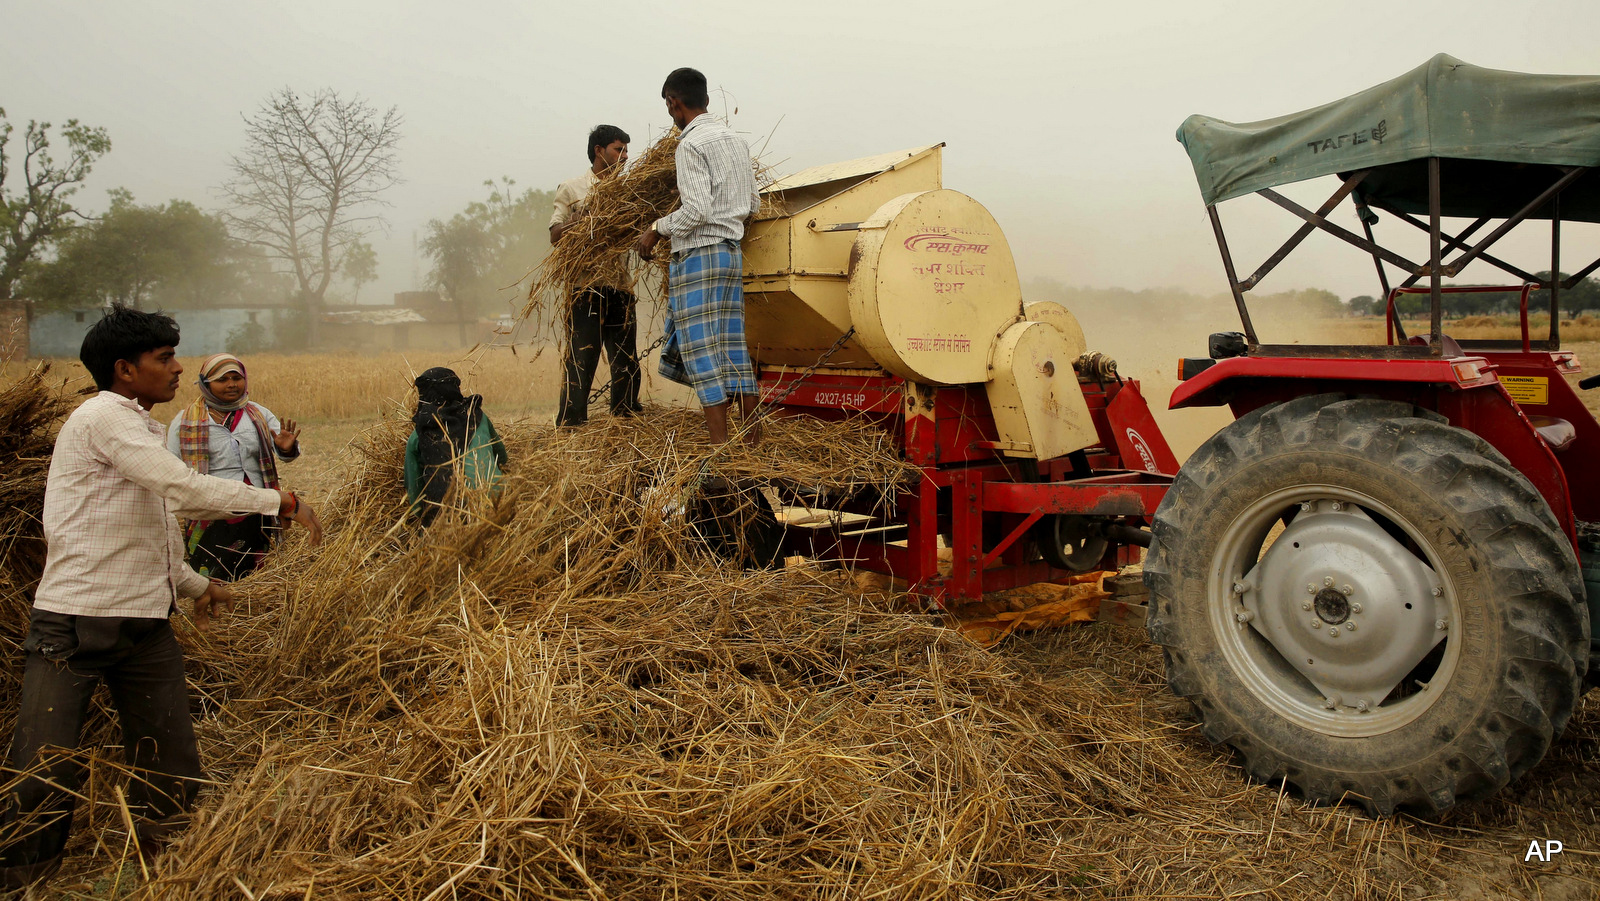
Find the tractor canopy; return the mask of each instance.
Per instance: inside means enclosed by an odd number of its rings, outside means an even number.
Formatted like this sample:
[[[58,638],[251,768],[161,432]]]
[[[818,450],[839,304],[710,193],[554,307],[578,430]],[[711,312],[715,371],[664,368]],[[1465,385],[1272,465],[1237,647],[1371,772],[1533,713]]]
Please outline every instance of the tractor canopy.
[[[1233,123],[1195,114],[1186,119],[1176,134],[1190,157],[1204,201],[1209,205],[1264,189],[1323,176],[1372,170],[1359,187],[1358,198],[1402,213],[1428,212],[1428,157],[1443,160],[1442,216],[1503,218],[1512,216],[1552,181],[1552,167],[1591,167],[1600,165],[1600,76],[1539,75],[1480,68],[1441,53],[1406,74],[1340,100],[1297,113],[1249,123]],[[1600,180],[1583,179],[1560,195],[1560,219],[1600,222]],[[1548,205],[1532,217],[1551,218]]]

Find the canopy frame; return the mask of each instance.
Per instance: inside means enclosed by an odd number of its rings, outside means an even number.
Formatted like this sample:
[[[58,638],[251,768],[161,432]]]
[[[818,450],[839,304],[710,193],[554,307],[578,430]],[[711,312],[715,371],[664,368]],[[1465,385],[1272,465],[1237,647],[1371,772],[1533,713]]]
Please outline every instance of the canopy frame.
[[[1600,266],[1600,257],[1567,279],[1560,279],[1560,195],[1593,167],[1559,166],[1560,176],[1474,245],[1466,241],[1495,218],[1484,215],[1453,236],[1441,228],[1441,157],[1428,157],[1428,222],[1380,203],[1369,204],[1429,233],[1429,260],[1420,265],[1378,243],[1371,226],[1377,218],[1357,189],[1375,167],[1345,174],[1339,187],[1313,212],[1267,187],[1253,192],[1303,220],[1301,225],[1246,279],[1239,279],[1216,203],[1207,203],[1207,210],[1251,355],[1386,358],[1441,357],[1444,353],[1442,318],[1443,278],[1457,276],[1469,263],[1480,259],[1516,277],[1529,286],[1549,291],[1550,334],[1548,339],[1530,343],[1535,350],[1559,350],[1559,291],[1572,288]],[[1410,287],[1427,277],[1430,289],[1430,332],[1428,345],[1402,343],[1379,346],[1341,345],[1262,345],[1252,322],[1245,296],[1317,229],[1367,252],[1373,260],[1384,299],[1392,295],[1385,263],[1401,270],[1406,278],[1394,291]],[[1548,206],[1551,226],[1551,276],[1545,280],[1486,252],[1501,239]],[[1353,199],[1364,236],[1329,221],[1327,217],[1347,199]],[[1389,326],[1403,343],[1407,338],[1398,313],[1390,305],[1386,312]],[[1493,341],[1463,341],[1459,344],[1489,349],[1504,342]],[[1460,251],[1454,259],[1446,263],[1444,253]]]

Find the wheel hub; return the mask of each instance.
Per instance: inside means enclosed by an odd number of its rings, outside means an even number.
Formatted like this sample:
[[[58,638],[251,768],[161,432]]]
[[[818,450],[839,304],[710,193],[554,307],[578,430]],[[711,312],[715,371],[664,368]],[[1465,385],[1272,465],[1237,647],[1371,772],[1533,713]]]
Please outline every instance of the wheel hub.
[[[1323,622],[1333,625],[1341,624],[1350,618],[1351,610],[1350,604],[1345,595],[1330,588],[1325,588],[1315,594],[1314,609],[1318,616]]]
[[[1440,581],[1432,569],[1354,503],[1323,500],[1303,502],[1299,513],[1235,588],[1245,588],[1240,602],[1247,613],[1241,618],[1325,696],[1328,709],[1353,708],[1363,712],[1377,707],[1404,677],[1445,637],[1447,623],[1439,614]]]

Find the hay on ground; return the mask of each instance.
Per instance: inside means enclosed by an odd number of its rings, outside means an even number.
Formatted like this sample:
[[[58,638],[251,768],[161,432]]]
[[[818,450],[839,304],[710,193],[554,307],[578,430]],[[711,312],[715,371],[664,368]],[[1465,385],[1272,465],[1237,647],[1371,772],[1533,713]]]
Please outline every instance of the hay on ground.
[[[1367,819],[1355,810],[1308,807],[1245,778],[1199,736],[1163,684],[1157,656],[1135,631],[1099,626],[1016,638],[996,654],[978,648],[936,617],[904,612],[894,597],[857,590],[847,575],[806,567],[744,573],[702,552],[685,522],[642,500],[650,486],[684,486],[717,467],[744,478],[829,477],[842,487],[901,479],[864,424],[775,420],[762,447],[713,459],[692,412],[655,412],[630,421],[599,419],[573,434],[525,423],[503,423],[514,467],[498,495],[462,493],[422,535],[405,526],[400,456],[407,425],[397,420],[372,429],[349,459],[351,481],[324,510],[328,541],[312,550],[296,534],[265,569],[238,585],[239,612],[206,636],[185,629],[204,757],[217,786],[203,797],[191,827],[144,875],[128,851],[109,766],[100,763],[86,790],[88,816],[51,891],[186,898],[906,898],[1173,897],[1378,898],[1458,895],[1463,871],[1484,896],[1507,896],[1523,888],[1484,827],[1593,839],[1585,808],[1561,820],[1533,794],[1487,815],[1466,809],[1444,826]],[[1595,716],[1579,714],[1568,733],[1592,736]]]

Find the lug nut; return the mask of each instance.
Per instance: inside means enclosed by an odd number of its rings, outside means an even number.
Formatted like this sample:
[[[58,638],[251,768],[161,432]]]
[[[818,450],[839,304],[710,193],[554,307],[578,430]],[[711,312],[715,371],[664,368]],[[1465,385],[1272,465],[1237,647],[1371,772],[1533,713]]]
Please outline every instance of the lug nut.
[[[1448,629],[1448,622],[1444,619],[1438,619],[1435,624],[1437,630],[1444,631]]]
[[[1314,509],[1314,505],[1309,502],[1301,502],[1299,506],[1302,513],[1309,513]]]
[[[1312,602],[1307,601],[1302,604],[1302,609],[1306,611],[1312,610],[1313,606]]]
[[[1338,501],[1335,501],[1330,504],[1331,511],[1335,512],[1339,512],[1343,510],[1344,504]]]
[[[1352,603],[1351,606],[1351,612],[1354,614],[1360,614],[1362,611],[1362,605],[1359,603]]]
[[[1369,711],[1369,702],[1365,699],[1357,699],[1355,706],[1360,713],[1365,713]]]
[[[1434,587],[1431,591],[1432,597],[1442,597],[1443,592],[1441,587]]]
[[[1307,583],[1306,589],[1308,593],[1314,594],[1317,592],[1317,588],[1314,583]]]
[[[1356,630],[1356,624],[1348,621],[1344,624],[1347,631],[1352,631],[1352,632]]]
[[[1241,580],[1237,580],[1233,582],[1232,589],[1233,593],[1237,595],[1241,595],[1245,593],[1249,590],[1249,584]]]
[[[1340,589],[1341,593],[1347,596],[1353,595],[1353,587],[1348,584],[1343,584]]]
[[[1320,619],[1314,619],[1309,622],[1309,627],[1315,630],[1320,630],[1322,623]]]
[[[1323,704],[1324,709],[1333,710],[1338,708],[1340,701],[1339,696],[1336,695],[1325,698]]]
[[[1246,610],[1240,610],[1234,615],[1237,622],[1242,624],[1247,623],[1254,618],[1253,612]]]
[[[1337,637],[1341,634],[1336,626],[1330,626],[1329,633],[1332,637]]]
[[[1334,579],[1330,576],[1325,576],[1323,581],[1324,587],[1332,587],[1334,583]]]

